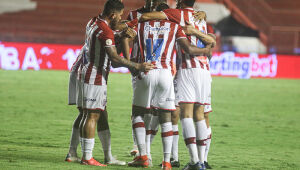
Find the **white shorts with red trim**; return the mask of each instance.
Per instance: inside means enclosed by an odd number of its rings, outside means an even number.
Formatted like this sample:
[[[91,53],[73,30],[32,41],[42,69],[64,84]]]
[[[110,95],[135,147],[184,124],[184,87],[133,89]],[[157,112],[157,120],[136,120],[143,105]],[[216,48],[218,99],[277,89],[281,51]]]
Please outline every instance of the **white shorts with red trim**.
[[[137,78],[134,82],[133,87],[133,105],[136,106],[142,107],[147,109],[154,108],[166,110],[175,110],[175,96],[173,82],[173,78],[171,72],[171,70],[165,69],[155,69],[150,71],[146,74],[142,72],[140,76],[137,76]]]
[[[207,114],[211,112],[212,112],[212,108],[211,105],[205,105],[204,108],[204,113]]]
[[[70,72],[69,81],[69,89],[68,100],[68,104],[71,105],[75,105],[76,103],[76,83],[77,85],[76,77],[76,73],[74,72]]]
[[[204,69],[198,68],[191,68],[187,69],[182,69],[178,70],[177,77],[177,86],[178,90],[176,94],[176,99],[179,104],[182,103],[192,103],[204,105],[210,105],[209,94],[210,96],[211,90],[211,80],[212,82],[211,76],[209,71]]]
[[[99,86],[100,85],[94,85],[81,82],[80,82],[78,87],[77,100],[77,105],[78,107],[82,107],[83,109],[94,110],[99,110],[104,111],[106,106],[107,100],[107,85],[103,85]]]

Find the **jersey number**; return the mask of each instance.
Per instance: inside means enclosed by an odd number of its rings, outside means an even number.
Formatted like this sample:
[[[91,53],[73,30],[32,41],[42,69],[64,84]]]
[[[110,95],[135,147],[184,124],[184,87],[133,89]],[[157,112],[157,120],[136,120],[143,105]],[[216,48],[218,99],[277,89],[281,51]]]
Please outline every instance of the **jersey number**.
[[[165,39],[154,39],[153,41],[154,43],[152,47],[152,39],[148,38],[150,39],[146,39],[146,50],[147,54],[146,57],[146,62],[148,61],[152,62],[153,61],[158,61],[160,57],[160,55],[162,48],[164,40]]]

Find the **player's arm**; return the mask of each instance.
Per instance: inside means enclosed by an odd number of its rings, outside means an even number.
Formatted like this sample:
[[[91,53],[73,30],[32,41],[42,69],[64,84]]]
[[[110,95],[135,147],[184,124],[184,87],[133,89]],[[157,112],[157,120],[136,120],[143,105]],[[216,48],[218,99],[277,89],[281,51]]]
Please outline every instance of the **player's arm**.
[[[139,18],[139,22],[143,22],[151,20],[164,20],[168,19],[166,15],[162,12],[158,12],[156,11],[154,12],[145,13]]]
[[[180,46],[184,51],[185,52],[191,55],[197,56],[202,55],[209,55],[210,51],[210,48],[209,47],[203,48],[199,48],[195,46],[190,44],[190,42],[186,39],[188,38],[179,38],[181,39],[177,39],[177,43],[178,42]]]
[[[128,60],[130,60],[130,51],[129,38],[125,37],[123,39],[122,37],[121,44],[122,51],[124,58],[126,58]]]
[[[203,44],[210,45],[212,46],[210,47],[214,47],[216,45],[216,41],[214,37],[212,35],[208,34],[206,34],[193,27],[192,25],[187,25],[183,27],[184,33],[185,31],[185,34],[189,35],[193,35],[197,37],[199,39],[205,43]]]
[[[127,60],[130,60],[130,45],[129,45],[131,41],[133,41],[137,36],[137,34],[135,30],[130,28],[126,29],[128,30],[123,31],[122,36],[121,42],[122,52],[124,56]]]
[[[141,63],[143,64],[132,62],[124,58],[120,57],[117,53],[116,47],[114,46],[107,46],[109,47],[105,47],[105,49],[109,57],[109,58],[112,62],[114,66],[126,67],[132,69],[134,69],[142,71],[149,71],[153,69],[154,65],[149,63]]]
[[[159,12],[158,11],[154,12],[145,13],[139,18],[139,22],[142,22],[152,20],[168,20],[174,22],[178,24],[180,24],[181,17],[181,13],[180,10],[176,9],[167,9]],[[197,11],[199,12],[196,12],[192,15],[194,16],[196,21],[201,21],[202,19],[206,19],[206,13],[202,11]]]

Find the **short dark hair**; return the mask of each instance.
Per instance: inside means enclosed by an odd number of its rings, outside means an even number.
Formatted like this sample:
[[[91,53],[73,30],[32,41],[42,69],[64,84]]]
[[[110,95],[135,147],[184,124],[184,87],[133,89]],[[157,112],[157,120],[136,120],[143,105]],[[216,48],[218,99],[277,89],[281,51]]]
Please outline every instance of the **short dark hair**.
[[[161,3],[156,7],[156,11],[162,11],[166,9],[169,9],[169,6],[165,3]]]
[[[104,6],[104,9],[102,15],[107,16],[108,16],[114,12],[120,12],[123,8],[124,10],[124,4],[119,0],[107,0],[107,1]]]
[[[188,6],[191,7],[193,7],[195,2],[195,0],[183,0],[183,3]]]

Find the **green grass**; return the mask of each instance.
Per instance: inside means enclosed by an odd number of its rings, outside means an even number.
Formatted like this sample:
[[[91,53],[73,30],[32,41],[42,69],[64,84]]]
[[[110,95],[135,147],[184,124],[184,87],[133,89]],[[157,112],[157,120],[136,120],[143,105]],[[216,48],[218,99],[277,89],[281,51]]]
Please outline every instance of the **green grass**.
[[[213,77],[213,112],[210,116],[213,133],[213,138],[209,161],[214,169],[300,169],[300,80],[268,79],[257,79],[243,80],[235,78],[227,78]],[[62,71],[0,71],[0,169],[99,169],[99,167],[92,167],[84,166],[74,163],[67,163],[63,161],[68,150],[69,141],[72,123],[77,115],[76,106],[67,106],[68,80],[68,72]],[[129,155],[132,144],[130,116],[131,112],[131,100],[132,92],[130,74],[111,74],[109,78],[108,93],[108,104],[109,120],[112,137],[112,144],[113,154],[122,160],[129,161],[133,159]],[[157,135],[152,146],[152,154],[155,167],[150,169],[159,169],[158,165],[162,159],[162,149],[160,135]],[[182,165],[189,161],[188,152],[180,135],[179,155]],[[97,137],[94,152],[95,159],[103,160],[103,153]],[[127,167],[111,166],[104,169],[137,169]],[[78,153],[82,153],[78,147]]]

